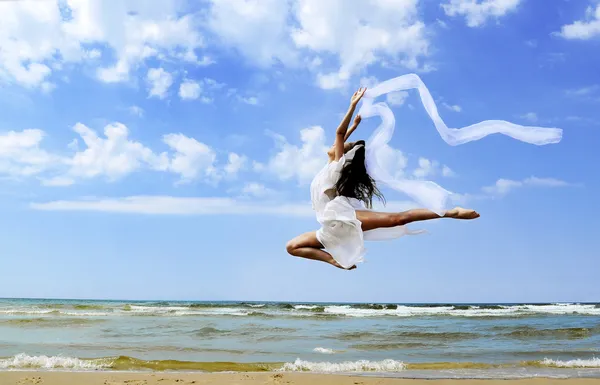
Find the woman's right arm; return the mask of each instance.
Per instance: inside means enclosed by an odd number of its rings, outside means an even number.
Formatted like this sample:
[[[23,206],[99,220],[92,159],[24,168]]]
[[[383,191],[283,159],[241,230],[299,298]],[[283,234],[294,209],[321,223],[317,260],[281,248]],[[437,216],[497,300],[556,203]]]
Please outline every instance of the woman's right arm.
[[[336,136],[334,144],[334,148],[335,154],[334,160],[337,161],[341,158],[344,153],[344,144],[347,136],[348,128],[350,121],[358,103],[364,94],[367,88],[361,88],[354,93],[351,99],[350,107],[336,131]]]

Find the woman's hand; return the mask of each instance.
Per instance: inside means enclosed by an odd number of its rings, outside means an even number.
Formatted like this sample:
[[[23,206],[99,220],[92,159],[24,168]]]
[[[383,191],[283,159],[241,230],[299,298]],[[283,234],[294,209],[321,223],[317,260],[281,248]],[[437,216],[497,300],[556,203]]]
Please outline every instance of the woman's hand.
[[[358,126],[360,124],[362,117],[361,119],[361,115],[356,115],[356,117],[355,117],[353,125],[356,126]]]
[[[351,99],[351,104],[354,108],[355,107],[363,96],[367,88],[365,87],[363,88],[361,87],[354,93]]]

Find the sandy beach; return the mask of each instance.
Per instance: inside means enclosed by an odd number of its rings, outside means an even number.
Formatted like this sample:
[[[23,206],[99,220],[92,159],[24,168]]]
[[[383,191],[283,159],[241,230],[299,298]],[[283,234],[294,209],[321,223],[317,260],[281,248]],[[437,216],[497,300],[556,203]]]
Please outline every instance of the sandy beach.
[[[507,384],[516,385],[585,385],[600,384],[600,379],[547,379],[543,378],[533,379],[507,380],[420,380],[332,375],[293,373],[180,373],[125,373],[95,372],[36,372],[15,371],[11,372],[0,372],[0,384],[7,385],[41,384],[48,385],[162,385],[221,384],[226,385],[244,384],[248,385],[269,384],[308,385],[316,384],[337,385],[381,385],[396,384],[417,385],[428,384],[445,385],[449,384],[474,385],[482,384],[489,385]]]

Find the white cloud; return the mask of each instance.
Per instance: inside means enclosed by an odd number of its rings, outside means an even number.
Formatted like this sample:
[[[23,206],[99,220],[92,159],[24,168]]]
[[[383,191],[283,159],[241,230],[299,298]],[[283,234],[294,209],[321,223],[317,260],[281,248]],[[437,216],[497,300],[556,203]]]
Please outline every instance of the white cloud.
[[[51,154],[40,148],[40,145],[45,135],[44,131],[37,129],[27,129],[22,131],[11,131],[4,133],[0,133],[0,174],[7,175],[13,177],[25,177],[39,174],[60,163],[61,159]]]
[[[56,155],[43,150],[40,145],[45,134],[39,129],[29,129],[18,132],[12,131],[0,135],[0,175],[6,175],[10,177],[36,177],[44,186],[68,186],[83,180],[98,178],[104,178],[109,182],[114,182],[136,172],[145,170],[159,172],[168,172],[176,174],[180,177],[178,183],[184,183],[198,180],[213,184],[225,177],[232,178],[245,168],[248,161],[247,157],[231,152],[223,165],[218,165],[216,153],[209,145],[181,134],[172,133],[163,136],[162,141],[168,146],[170,151],[156,152],[141,143],[130,138],[127,126],[118,122],[105,125],[103,136],[81,123],[74,124],[73,130],[81,139],[74,139],[66,146],[73,152],[69,155]]]
[[[235,0],[211,0],[208,22],[209,28],[218,36],[222,43],[235,48],[251,62],[262,67],[268,67],[279,62],[289,65],[297,63],[297,55],[290,46],[286,27],[290,0],[251,0],[242,2]]]
[[[215,93],[225,87],[226,84],[217,82],[216,80],[209,78],[205,78],[197,81],[189,79],[185,79],[180,85],[178,95],[183,100],[198,100],[203,103],[208,104],[212,103],[214,101]],[[230,93],[233,93],[237,93],[237,89]]]
[[[86,146],[84,150],[76,152],[67,162],[69,169],[62,178],[82,178],[87,179],[104,176],[110,181],[115,181],[145,166],[155,169],[165,169],[167,161],[166,154],[157,155],[150,149],[138,142],[129,139],[129,130],[123,123],[113,123],[104,127],[105,138],[100,137],[95,131],[81,123],[77,123],[72,129],[81,136]]]
[[[329,147],[325,145],[325,134],[323,129],[320,125],[300,130],[300,136],[302,144],[299,146],[288,143],[284,136],[270,132],[269,135],[275,139],[276,143],[277,153],[273,155],[264,167],[267,171],[283,180],[295,179],[301,184],[309,183],[316,174],[327,163],[326,153]],[[259,170],[263,166],[258,166]],[[257,169],[256,163],[254,168]]]
[[[379,80],[375,77],[374,76],[370,76],[368,77],[362,77],[360,80],[360,86],[362,87],[373,88],[377,85],[379,84]]]
[[[144,111],[141,107],[133,105],[135,106],[129,106],[128,110],[130,114],[135,115],[139,117],[143,117],[144,115]]]
[[[35,210],[56,211],[89,211],[136,214],[173,215],[272,215],[298,217],[313,217],[314,213],[309,202],[305,203],[286,203],[276,204],[272,202],[258,203],[222,197],[207,198],[193,197],[151,196],[133,196],[121,198],[91,199],[71,201],[54,201],[42,203],[31,203],[30,207]]]
[[[239,155],[235,153],[229,153],[228,158],[228,162],[224,169],[225,173],[229,175],[236,175],[245,165],[247,161],[247,157]]]
[[[166,98],[168,89],[170,88],[173,82],[173,78],[171,74],[166,71],[162,68],[151,68],[147,74],[146,80],[149,86],[149,97],[157,97],[160,99]]]
[[[586,10],[586,15],[584,20],[579,20],[567,25],[562,26],[560,32],[556,33],[560,36],[566,39],[570,39],[587,40],[595,37],[600,36],[600,4],[597,4],[595,9],[590,5]]]
[[[258,105],[259,103],[259,102],[258,98],[254,96],[250,96],[246,97],[238,95],[238,100],[246,104],[253,105]]]
[[[181,83],[179,90],[179,95],[182,100],[193,100],[198,99],[201,93],[201,88],[200,84],[192,80],[187,79]]]
[[[45,186],[58,187],[56,186],[61,187],[73,185],[75,182],[72,178],[66,177],[62,177],[58,176],[60,177],[55,177],[48,179],[41,178],[41,184]]]
[[[266,187],[262,184],[254,182],[252,182],[244,185],[241,192],[246,195],[259,198],[271,197],[276,195],[276,191],[273,190]]]
[[[316,72],[317,84],[323,88],[328,89],[344,87],[352,76],[357,74],[370,65],[384,60],[391,65],[401,65],[412,70],[420,69],[420,59],[428,56],[429,44],[423,22],[419,19],[418,0],[332,0],[324,2],[319,0],[252,0],[241,2],[234,0],[212,0],[208,23],[211,29],[225,44],[234,48],[254,64],[265,68],[280,63],[289,67],[297,67],[303,63],[311,63],[312,70]],[[333,63],[326,67],[322,63]]]
[[[447,16],[464,16],[469,27],[479,27],[485,24],[488,19],[501,17],[516,10],[521,2],[521,0],[450,0],[445,4],[441,4]]]
[[[445,165],[443,165],[442,170],[442,175],[445,177],[452,177],[456,176],[456,173],[449,167]]]
[[[452,169],[445,165],[440,165],[439,162],[422,157],[418,158],[418,167],[413,172],[413,177],[420,179],[432,178],[440,174],[444,177],[452,177],[456,175]]]
[[[49,82],[45,81],[40,84],[40,89],[42,92],[47,94],[52,92],[56,87],[56,84]]]
[[[597,92],[600,88],[600,86],[596,84],[592,85],[578,88],[565,90],[566,95],[570,97],[581,98],[585,98],[589,97]]]
[[[20,84],[26,87],[39,87],[55,72],[69,67],[64,65],[96,62],[101,57],[115,57],[115,62],[107,67],[97,69],[97,77],[104,82],[118,82],[128,80],[132,71],[148,58],[167,60],[175,58],[206,64],[207,59],[198,60],[195,51],[204,46],[203,39],[197,31],[195,15],[183,14],[185,3],[174,1],[159,1],[150,8],[145,0],[137,0],[108,2],[101,0],[53,0],[49,1],[0,1],[0,12],[2,19],[0,26],[0,81]]]
[[[419,167],[413,171],[413,175],[418,178],[425,178],[433,176],[437,167],[437,162],[421,157],[420,157],[418,161]]]
[[[397,170],[393,176],[396,178],[402,178],[408,163],[407,157],[399,150],[393,148],[386,144],[378,150],[378,161],[381,167],[387,170]]]
[[[276,216],[314,218],[314,213],[309,202],[293,202],[255,201],[222,197],[185,197],[163,196],[130,196],[119,198],[89,198],[78,200],[68,200],[30,203],[30,208],[35,210],[54,211],[72,211],[105,212],[128,214],[197,216],[202,215],[233,215]],[[384,208],[377,203],[376,209],[386,211],[400,211],[415,207],[414,203],[401,201],[389,201]]]
[[[521,118],[533,123],[537,122],[538,121],[538,117],[536,113],[532,112],[529,112],[520,116]]]
[[[182,134],[168,134],[163,137],[163,142],[176,152],[171,158],[168,163],[167,169],[172,172],[179,174],[181,177],[181,182],[189,182],[203,176],[213,180],[218,178],[217,170],[214,165],[216,160],[216,154],[214,150],[207,145]]]
[[[387,94],[386,99],[388,104],[392,106],[399,106],[403,105],[405,101],[408,97],[409,96],[408,92],[404,91],[395,91]]]
[[[558,179],[550,178],[530,177],[520,181],[505,179],[498,179],[495,184],[491,186],[486,186],[481,189],[486,193],[492,195],[505,195],[514,190],[526,186],[558,187],[572,186],[572,184]]]
[[[447,109],[451,111],[457,112],[461,112],[462,111],[462,107],[458,105],[451,105],[445,102],[443,102],[442,105]]]

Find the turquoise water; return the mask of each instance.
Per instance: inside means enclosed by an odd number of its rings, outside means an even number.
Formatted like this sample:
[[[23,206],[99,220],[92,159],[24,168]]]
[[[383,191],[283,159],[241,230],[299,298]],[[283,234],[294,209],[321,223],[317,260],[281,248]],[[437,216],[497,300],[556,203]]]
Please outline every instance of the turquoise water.
[[[504,377],[542,374],[556,376],[600,376],[600,304],[484,304],[465,305],[373,304],[349,304],[198,302],[157,302],[0,299],[0,370],[28,368],[82,370],[96,369],[113,370],[309,370],[323,372],[362,372],[425,377],[497,376]],[[215,362],[234,363],[226,367]]]

